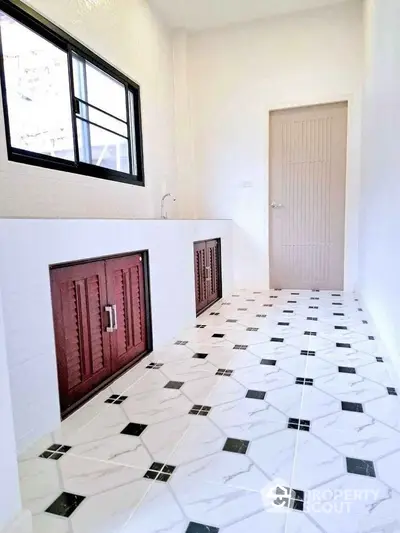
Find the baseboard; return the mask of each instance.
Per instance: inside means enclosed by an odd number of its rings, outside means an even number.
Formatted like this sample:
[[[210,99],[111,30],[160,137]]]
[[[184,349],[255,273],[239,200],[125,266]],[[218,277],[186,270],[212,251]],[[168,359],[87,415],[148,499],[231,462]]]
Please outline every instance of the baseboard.
[[[2,532],[5,533],[32,533],[32,516],[30,511],[26,509],[23,509],[13,522]]]

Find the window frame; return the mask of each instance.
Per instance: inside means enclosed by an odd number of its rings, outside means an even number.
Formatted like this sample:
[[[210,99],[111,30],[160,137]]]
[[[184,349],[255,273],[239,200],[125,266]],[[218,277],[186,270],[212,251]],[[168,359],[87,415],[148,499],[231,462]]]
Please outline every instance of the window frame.
[[[75,160],[68,160],[13,147],[11,143],[11,133],[7,99],[7,94],[2,42],[0,38],[0,84],[2,95],[7,151],[9,161],[82,175],[140,186],[145,186],[141,108],[140,86],[74,38],[34,10],[19,0],[0,0],[0,10],[66,53],[68,62],[68,73],[73,142]],[[79,161],[77,122],[75,110],[75,101],[72,58],[74,53],[124,85],[125,89],[125,103],[127,112],[129,164],[132,171],[136,165],[137,173],[132,174]],[[133,94],[133,118],[130,111],[129,93]],[[132,120],[134,135],[133,140],[130,134],[131,130],[130,125]],[[132,153],[132,146],[136,146],[136,154]]]

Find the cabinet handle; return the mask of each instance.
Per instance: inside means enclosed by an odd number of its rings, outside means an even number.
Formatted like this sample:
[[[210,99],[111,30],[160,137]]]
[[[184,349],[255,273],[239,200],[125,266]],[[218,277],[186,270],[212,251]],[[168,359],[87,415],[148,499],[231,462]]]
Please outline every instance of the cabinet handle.
[[[116,331],[118,327],[117,316],[117,307],[114,303],[114,305],[112,305],[113,319],[113,331]]]
[[[108,325],[106,328],[106,332],[108,332],[110,333],[114,331],[113,322],[113,308],[111,305],[107,305],[106,307],[105,305],[105,310],[108,316]]]
[[[211,267],[209,266],[204,267],[206,268],[208,275],[207,277],[206,275],[206,281],[210,281],[211,279]]]

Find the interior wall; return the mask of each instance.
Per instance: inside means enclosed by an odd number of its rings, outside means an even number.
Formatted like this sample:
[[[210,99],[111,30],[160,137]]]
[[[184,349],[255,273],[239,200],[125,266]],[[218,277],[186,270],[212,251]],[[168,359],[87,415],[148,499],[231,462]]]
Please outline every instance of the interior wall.
[[[221,237],[222,246],[223,292],[228,295],[233,290],[232,281],[231,225],[230,221],[191,221],[169,220],[165,221],[91,220],[46,220],[0,219],[0,249],[2,253],[0,264],[0,275],[5,313],[4,321],[13,413],[17,446],[19,453],[41,436],[56,429],[60,423],[60,414],[49,269],[48,265],[131,252],[138,250],[149,250],[150,289],[154,347],[158,348],[170,342],[186,328],[193,325],[196,321],[194,275],[194,241]]]
[[[141,89],[146,188],[57,171],[37,168],[8,161],[7,157],[2,111],[0,116],[0,216],[129,218],[160,217],[160,199],[166,191],[176,194],[176,166],[174,140],[174,118],[172,44],[171,35],[155,17],[145,0],[118,0],[93,3],[77,0],[30,0],[29,4],[139,84]],[[179,201],[169,209],[171,215],[178,212]]]
[[[363,56],[362,1],[353,1],[329,7],[223,29],[196,33],[188,35],[188,78],[195,152],[194,175],[199,217],[231,218],[235,223],[235,286],[259,288],[268,288],[268,204],[268,126],[270,110],[345,100],[349,103],[348,156],[345,263],[345,289],[353,290],[357,274],[358,209],[360,165],[361,99]]]
[[[400,264],[399,239],[400,231],[399,203],[400,195],[400,165],[398,136],[400,121],[400,39],[398,23],[400,19],[400,2],[396,0],[366,0],[365,5],[365,41],[366,47],[364,102],[361,215],[360,222],[360,277],[359,288],[365,304],[373,318],[380,333],[395,363],[400,371],[400,306],[400,284],[399,280]]]
[[[16,450],[10,391],[6,346],[5,333],[3,325],[3,313],[1,295],[0,293],[0,420],[1,428],[0,451],[0,531],[12,522],[21,509],[21,502],[20,497]]]

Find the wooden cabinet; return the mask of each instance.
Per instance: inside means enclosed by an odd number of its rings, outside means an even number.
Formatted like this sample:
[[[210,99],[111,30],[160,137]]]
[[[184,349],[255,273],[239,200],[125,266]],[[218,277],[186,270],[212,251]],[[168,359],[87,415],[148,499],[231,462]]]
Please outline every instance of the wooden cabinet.
[[[195,280],[196,300],[196,311],[198,315],[218,300],[222,295],[221,260],[221,252],[220,239],[215,239],[211,240],[196,242],[194,245]]]
[[[64,415],[79,403],[112,378],[116,373],[142,356],[149,348],[148,337],[146,295],[146,284],[144,263],[147,257],[144,253],[89,262],[67,266],[54,267],[50,270],[61,410]]]

